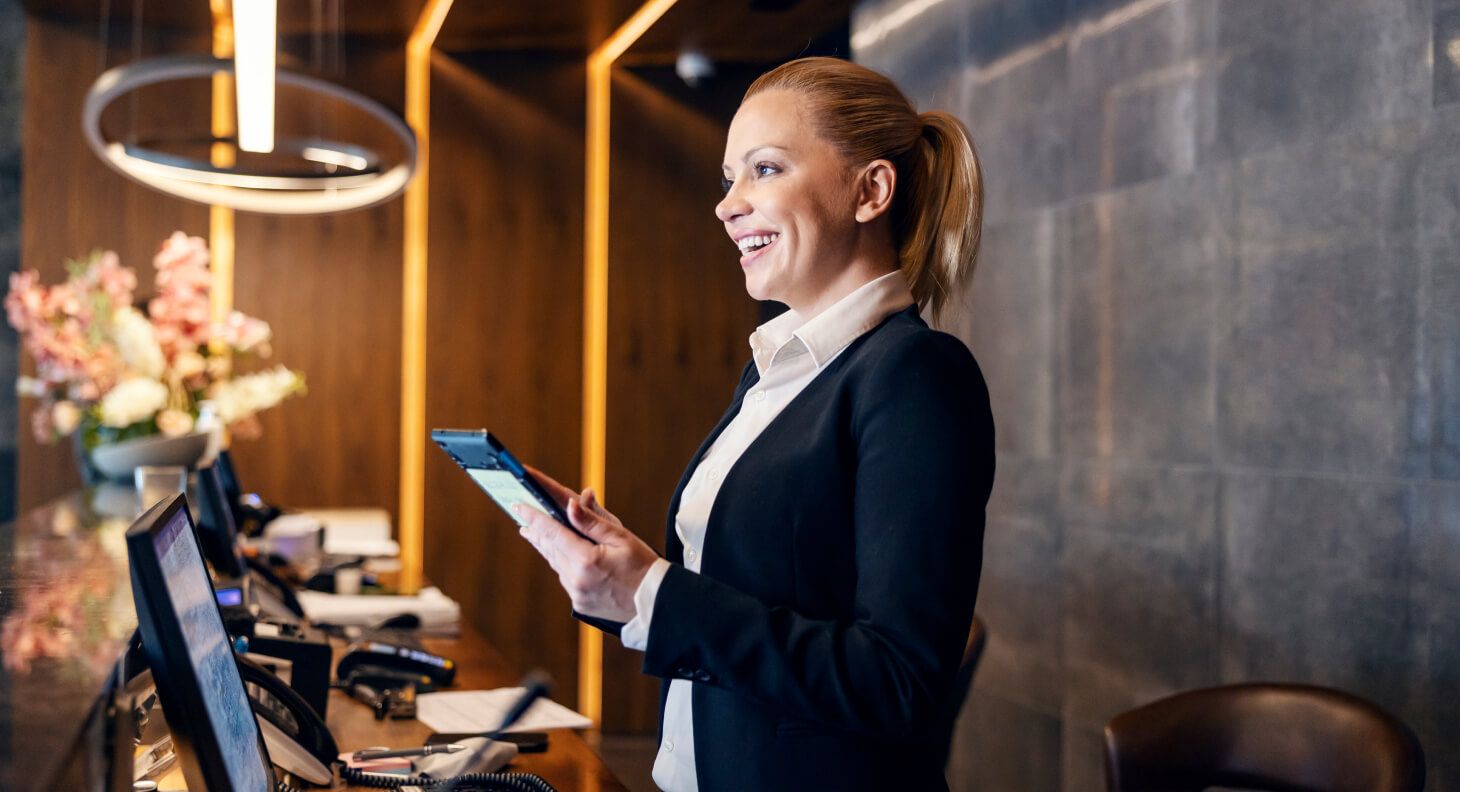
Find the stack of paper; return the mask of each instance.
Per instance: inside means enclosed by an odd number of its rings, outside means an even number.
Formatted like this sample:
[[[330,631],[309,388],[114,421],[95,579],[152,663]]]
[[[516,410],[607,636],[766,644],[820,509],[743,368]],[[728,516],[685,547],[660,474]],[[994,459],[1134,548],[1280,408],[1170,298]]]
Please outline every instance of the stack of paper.
[[[523,687],[478,691],[450,691],[422,694],[417,697],[417,719],[435,731],[442,733],[479,733],[497,729],[508,711],[524,692]],[[541,698],[534,702],[518,721],[507,732],[542,731],[557,729],[584,729],[592,726],[592,721],[585,716],[549,699]]]
[[[310,621],[342,625],[370,626],[393,616],[410,613],[420,618],[422,630],[438,633],[455,631],[459,626],[460,605],[434,587],[423,588],[416,596],[384,595],[339,595],[306,590],[298,592],[298,598]]]

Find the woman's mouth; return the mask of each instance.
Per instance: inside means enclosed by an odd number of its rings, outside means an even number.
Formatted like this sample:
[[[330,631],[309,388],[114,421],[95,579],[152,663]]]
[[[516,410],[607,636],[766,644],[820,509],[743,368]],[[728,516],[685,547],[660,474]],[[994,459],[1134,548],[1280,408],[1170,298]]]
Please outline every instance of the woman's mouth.
[[[742,267],[746,267],[757,258],[768,248],[775,244],[781,235],[777,233],[747,236],[737,241],[737,245],[743,254],[740,260]]]

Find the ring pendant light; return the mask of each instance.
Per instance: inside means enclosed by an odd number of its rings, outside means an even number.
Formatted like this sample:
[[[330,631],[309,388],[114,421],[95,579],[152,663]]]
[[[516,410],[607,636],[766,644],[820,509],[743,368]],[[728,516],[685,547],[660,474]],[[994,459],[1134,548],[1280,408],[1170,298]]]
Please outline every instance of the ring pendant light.
[[[138,146],[106,140],[101,129],[101,113],[118,98],[146,86],[185,79],[209,78],[218,73],[234,73],[234,62],[205,55],[177,55],[146,59],[108,70],[93,83],[83,104],[83,130],[89,146],[108,166],[140,184],[186,200],[252,212],[297,215],[342,212],[380,204],[402,194],[416,170],[416,138],[410,128],[392,112],[370,98],[322,79],[286,70],[276,71],[276,81],[348,104],[380,122],[401,143],[405,153],[401,162],[381,171],[378,156],[357,146],[313,139],[285,138],[278,141],[279,150],[330,166],[333,172],[303,175],[223,167]]]

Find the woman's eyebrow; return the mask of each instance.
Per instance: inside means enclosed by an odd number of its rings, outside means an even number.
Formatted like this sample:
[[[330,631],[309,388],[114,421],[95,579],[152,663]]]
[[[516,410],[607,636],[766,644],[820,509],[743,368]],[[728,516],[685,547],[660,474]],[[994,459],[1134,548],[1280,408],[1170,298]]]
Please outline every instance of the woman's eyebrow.
[[[775,144],[762,144],[751,149],[744,154],[742,158],[742,162],[748,162],[758,152],[767,149],[775,149],[780,151],[789,153],[791,149]],[[726,171],[730,170],[730,165],[726,164],[722,164],[722,171]]]

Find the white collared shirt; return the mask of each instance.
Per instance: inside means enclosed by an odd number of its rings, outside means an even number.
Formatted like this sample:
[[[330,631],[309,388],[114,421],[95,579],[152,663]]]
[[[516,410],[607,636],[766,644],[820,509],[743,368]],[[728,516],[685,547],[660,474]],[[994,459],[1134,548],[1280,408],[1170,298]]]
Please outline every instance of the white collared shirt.
[[[685,486],[674,522],[676,533],[684,548],[684,567],[697,574],[701,568],[708,520],[723,479],[742,454],[776,416],[847,346],[890,316],[914,303],[903,274],[898,270],[868,282],[808,321],[791,310],[764,324],[751,334],[749,341],[760,379],[743,398],[740,410],[705,453]],[[691,705],[691,681],[674,679],[670,684],[662,721],[662,739],[652,773],[655,783],[666,792],[693,792],[698,789]],[[625,647],[642,651],[646,648],[655,600],[670,563],[659,558],[634,593],[636,616],[621,629],[621,639]]]

